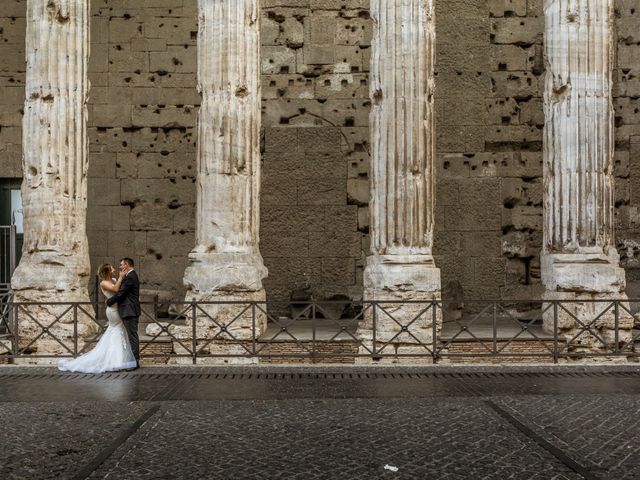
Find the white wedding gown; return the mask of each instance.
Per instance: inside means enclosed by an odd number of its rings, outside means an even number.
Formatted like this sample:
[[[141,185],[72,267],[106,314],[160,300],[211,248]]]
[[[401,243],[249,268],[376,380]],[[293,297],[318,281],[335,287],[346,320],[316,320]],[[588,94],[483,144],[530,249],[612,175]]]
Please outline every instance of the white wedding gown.
[[[126,330],[117,310],[117,304],[106,308],[106,312],[109,323],[106,330],[94,348],[89,352],[74,359],[61,361],[58,365],[59,370],[63,371],[87,373],[100,373],[128,369],[136,367],[136,361],[131,348]],[[101,290],[106,297],[109,298],[114,294]]]

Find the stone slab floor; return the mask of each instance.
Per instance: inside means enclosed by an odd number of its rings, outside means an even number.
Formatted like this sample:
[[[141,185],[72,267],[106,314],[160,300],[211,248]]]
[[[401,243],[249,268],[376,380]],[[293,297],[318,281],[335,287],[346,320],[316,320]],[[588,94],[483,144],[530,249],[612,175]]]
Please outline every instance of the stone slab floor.
[[[0,368],[0,479],[28,479],[374,479],[639,479],[640,473],[640,369],[636,367],[403,367],[375,368],[301,367],[261,368],[241,367],[145,368],[135,372],[99,375],[60,374],[51,368],[7,366]]]

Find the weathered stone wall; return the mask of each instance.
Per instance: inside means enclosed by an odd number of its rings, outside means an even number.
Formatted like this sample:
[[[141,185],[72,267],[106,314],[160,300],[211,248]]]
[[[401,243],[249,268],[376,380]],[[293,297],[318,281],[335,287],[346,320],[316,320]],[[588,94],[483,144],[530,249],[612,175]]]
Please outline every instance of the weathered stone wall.
[[[369,86],[368,81],[371,28],[367,0],[263,0],[262,35],[264,152],[262,193],[261,250],[270,274],[264,286],[270,299],[286,300],[294,289],[309,287],[318,298],[361,295],[364,257],[368,251]],[[437,2],[437,191],[435,253],[443,284],[459,281],[467,298],[509,298],[541,295],[539,257],[542,235],[542,145],[543,27],[542,0],[445,0]],[[93,265],[128,253],[138,259],[144,287],[172,291],[179,298],[186,257],[194,243],[195,195],[195,116],[200,99],[195,87],[197,6],[196,0],[92,0],[90,127],[89,238]],[[640,294],[640,0],[617,0],[617,69],[615,73],[617,245],[625,267],[631,296]],[[0,177],[20,177],[21,119],[24,97],[24,19],[26,0],[3,0],[0,27]]]
[[[287,299],[291,290],[308,287],[316,298],[330,298],[336,295],[361,296],[365,252],[368,252],[368,170],[369,60],[372,25],[368,13],[368,0],[330,1],[296,1],[268,0],[263,2],[264,10],[262,29],[263,95],[263,122],[265,141],[263,160],[261,250],[270,273],[265,285],[270,298]]]

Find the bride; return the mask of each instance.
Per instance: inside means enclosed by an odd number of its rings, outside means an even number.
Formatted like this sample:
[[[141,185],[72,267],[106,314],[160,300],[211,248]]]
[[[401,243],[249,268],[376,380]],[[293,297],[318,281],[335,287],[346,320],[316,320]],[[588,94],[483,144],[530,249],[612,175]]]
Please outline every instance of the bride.
[[[58,366],[59,370],[64,371],[88,373],[99,373],[136,368],[136,360],[132,351],[124,325],[119,315],[117,305],[118,304],[105,308],[109,323],[106,330],[93,350],[74,359],[61,361]],[[102,264],[98,270],[98,275],[101,281],[100,285],[102,293],[108,298],[117,293],[124,277],[124,273],[120,273],[118,279],[114,283],[115,269],[111,264]]]

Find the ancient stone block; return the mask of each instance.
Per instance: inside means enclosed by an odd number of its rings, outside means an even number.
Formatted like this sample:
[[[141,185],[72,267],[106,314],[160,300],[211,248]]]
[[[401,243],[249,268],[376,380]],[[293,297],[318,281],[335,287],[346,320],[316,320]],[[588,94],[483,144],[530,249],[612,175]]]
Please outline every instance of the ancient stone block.
[[[306,43],[303,49],[303,62],[307,65],[329,65],[336,62],[336,50],[332,44],[323,45]],[[298,65],[298,72],[303,72],[301,65]]]
[[[111,45],[108,52],[109,65],[109,69],[116,72],[133,72],[134,70],[149,71],[149,58],[147,52],[135,52],[131,50],[129,46],[125,44],[125,46]]]
[[[352,285],[355,283],[355,260],[352,258],[322,258],[322,284],[335,286]]]
[[[543,19],[538,17],[528,17],[526,18],[496,18],[491,23],[491,39],[493,43],[500,44],[513,44],[521,46],[527,46],[541,42],[543,30]]]
[[[495,231],[483,231],[465,232],[461,233],[461,247],[460,251],[472,257],[486,257],[499,258],[502,253],[501,247],[502,239],[501,231],[493,230]]]
[[[500,71],[492,73],[491,79],[492,85],[492,92],[501,97],[514,97],[518,99],[527,99],[536,96],[540,96],[540,89],[539,80],[532,72],[517,72]]]
[[[370,184],[368,179],[347,179],[347,192],[348,200],[347,200],[350,204],[361,205],[365,205],[369,203],[370,191]]]
[[[439,131],[437,141],[439,152],[470,152],[482,150],[484,145],[484,129],[479,126],[442,126]]]
[[[489,0],[488,4],[490,15],[493,17],[503,17],[511,15],[523,17],[527,15],[527,4],[526,0]]]
[[[496,125],[516,125],[520,123],[519,118],[520,107],[514,98],[490,98],[485,100],[487,115],[487,124]]]
[[[535,51],[534,47],[524,48],[522,46],[506,44],[492,45],[490,53],[489,66],[491,71],[521,71],[529,69],[534,59]]]
[[[296,72],[296,55],[295,50],[288,48],[265,46],[262,50],[261,62],[263,74],[279,74],[277,73],[287,74]]]
[[[263,235],[261,242],[261,253],[266,257],[274,258],[281,257],[301,257],[305,258],[309,256],[309,233],[303,231],[290,234],[282,233],[271,235]]]
[[[309,237],[309,251],[310,257],[350,257],[355,258],[360,257],[361,252],[360,239],[360,234],[357,232],[310,232]]]
[[[305,208],[299,208],[295,205],[283,206],[270,206],[261,204],[261,225],[260,229],[262,239],[267,235],[286,235],[298,232],[323,231],[325,227],[325,207],[321,206],[305,206]],[[332,217],[329,221],[335,221]]]
[[[485,104],[485,100],[480,98],[472,100],[463,97],[461,98],[453,98],[447,99],[444,111],[442,124],[447,125],[487,125],[488,113]]]
[[[196,111],[195,107],[191,105],[181,106],[147,105],[145,106],[133,106],[131,113],[131,124],[138,127],[145,126],[167,128],[194,127],[196,122]]]

